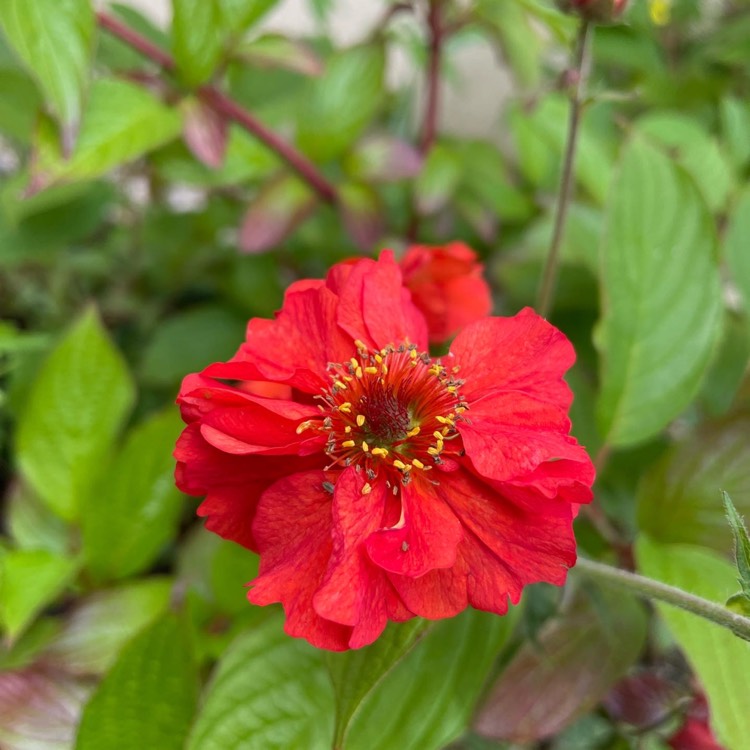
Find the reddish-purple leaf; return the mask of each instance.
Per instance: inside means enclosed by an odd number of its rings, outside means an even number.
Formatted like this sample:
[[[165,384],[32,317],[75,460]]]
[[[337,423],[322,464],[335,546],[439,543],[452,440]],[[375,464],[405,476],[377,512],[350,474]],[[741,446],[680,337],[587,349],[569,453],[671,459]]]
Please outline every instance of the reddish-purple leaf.
[[[483,736],[523,743],[553,736],[595,706],[638,657],[646,637],[646,616],[640,604],[628,596],[598,592],[595,603],[582,603],[574,612],[549,622],[540,630],[538,643],[523,645],[493,687],[475,722],[475,730]]]
[[[183,107],[184,115],[183,136],[186,144],[195,157],[200,161],[210,167],[217,168],[222,165],[226,151],[228,136],[228,129],[227,122],[202,101],[193,99],[185,102]]]
[[[268,34],[241,45],[236,51],[236,55],[241,59],[259,67],[275,67],[310,76],[317,76],[322,74],[324,67],[322,60],[311,47],[301,41],[274,34]]]
[[[606,710],[615,721],[628,724],[642,730],[658,725],[671,715],[683,696],[683,692],[673,683],[657,672],[644,670],[621,679],[609,692],[603,700],[603,704]]]
[[[389,135],[377,135],[366,138],[359,143],[348,162],[348,168],[355,177],[368,181],[381,182],[392,182],[416,177],[420,173],[423,163],[423,158],[417,149],[407,142]]]
[[[240,230],[239,245],[243,252],[253,254],[264,252],[274,248],[310,215],[316,204],[316,198],[309,188],[293,175],[283,175],[267,184],[250,205],[246,213]]]

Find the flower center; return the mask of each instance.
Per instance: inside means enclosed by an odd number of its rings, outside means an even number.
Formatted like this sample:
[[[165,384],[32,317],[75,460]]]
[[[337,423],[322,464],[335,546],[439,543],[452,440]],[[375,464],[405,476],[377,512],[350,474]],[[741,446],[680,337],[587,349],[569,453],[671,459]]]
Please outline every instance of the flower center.
[[[303,421],[297,428],[298,434],[310,428],[325,431],[328,436],[326,451],[333,460],[328,468],[336,464],[360,467],[366,471],[368,480],[363,489],[364,494],[372,490],[369,483],[385,471],[387,480],[397,493],[398,482],[408,484],[416,474],[429,472],[450,450],[451,441],[459,437],[455,424],[467,409],[458,392],[463,381],[456,379],[457,366],[450,371],[426,353],[420,353],[414,345],[389,346],[379,351],[370,351],[361,341],[356,341],[357,355],[345,363],[329,364],[332,386],[320,397],[323,401],[321,419]]]

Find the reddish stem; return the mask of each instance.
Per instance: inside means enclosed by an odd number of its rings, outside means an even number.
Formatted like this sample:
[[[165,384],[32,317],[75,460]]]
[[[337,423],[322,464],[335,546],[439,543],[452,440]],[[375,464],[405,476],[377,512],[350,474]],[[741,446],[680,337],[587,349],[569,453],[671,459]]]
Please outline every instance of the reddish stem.
[[[202,100],[218,114],[240,126],[264,143],[291,167],[327,203],[337,203],[337,190],[320,172],[314,164],[285,140],[269,129],[238,103],[212,85],[203,85],[197,91]],[[96,14],[100,26],[168,72],[175,71],[175,61],[170,55],[113,16],[101,11]]]
[[[420,147],[423,155],[427,155],[436,138],[439,95],[440,73],[443,33],[443,26],[441,14],[441,0],[430,0],[428,16],[428,26],[430,35],[429,56],[427,79],[427,94]]]

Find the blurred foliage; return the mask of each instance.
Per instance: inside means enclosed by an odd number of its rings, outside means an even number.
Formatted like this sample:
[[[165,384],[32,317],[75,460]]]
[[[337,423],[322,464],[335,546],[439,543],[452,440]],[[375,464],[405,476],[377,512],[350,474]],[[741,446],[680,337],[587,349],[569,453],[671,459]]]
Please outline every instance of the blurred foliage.
[[[547,0],[443,0],[442,86],[458,91],[473,74],[457,64],[464,48],[492,49],[511,75],[510,96],[499,119],[483,139],[440,129],[434,144],[422,143],[422,97],[429,53],[425,0],[381,3],[382,14],[349,47],[335,43],[336,2],[310,0],[314,31],[304,37],[271,32],[263,22],[278,0],[172,0],[173,23],[163,30],[126,5],[105,11],[174,59],[168,72],[104,29],[87,0],[3,0],[0,9],[0,483],[4,495],[0,544],[0,746],[12,750],[67,748],[360,748],[364,750],[535,747],[587,750],[665,749],[699,680],[709,699],[714,731],[728,750],[743,750],[750,735],[746,690],[748,645],[679,611],[659,610],[668,628],[628,597],[613,596],[572,575],[564,594],[539,585],[524,593],[524,605],[506,619],[469,611],[447,623],[391,625],[379,642],[359,653],[327,656],[283,635],[278,613],[247,604],[243,587],[258,570],[254,554],[202,531],[193,501],[173,489],[171,451],[180,427],[172,402],[183,375],[234,354],[248,317],[272,315],[291,280],[322,276],[333,262],[388,247],[462,239],[480,252],[495,290],[496,314],[510,314],[533,302],[550,239],[568,111],[566,67],[577,24]],[[582,550],[592,556],[636,564],[641,571],[723,603],[738,590],[720,490],[728,491],[740,515],[750,513],[750,327],[750,7],[741,0],[675,0],[657,12],[647,0],[633,0],[620,23],[597,28],[553,320],[574,342],[579,357],[571,376],[574,433],[597,457],[599,515],[581,515],[577,531]],[[642,726],[612,708],[612,694],[635,669],[669,674],[662,713]],[[250,129],[229,121],[216,104],[217,89],[288,144],[336,194],[335,200]],[[393,76],[394,60],[407,60],[409,76]]]

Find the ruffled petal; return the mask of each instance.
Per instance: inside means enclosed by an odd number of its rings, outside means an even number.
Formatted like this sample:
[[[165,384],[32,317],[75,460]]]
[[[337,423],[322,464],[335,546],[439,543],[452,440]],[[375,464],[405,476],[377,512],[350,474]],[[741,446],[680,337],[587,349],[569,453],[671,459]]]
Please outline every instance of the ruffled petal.
[[[265,491],[260,500],[253,528],[260,557],[259,576],[252,582],[248,597],[253,604],[264,605],[281,602],[286,614],[285,631],[292,636],[305,638],[317,647],[343,651],[348,648],[352,629],[321,617],[313,607],[314,594],[321,584],[332,552],[331,529],[331,507],[332,495],[324,489],[326,474],[320,470],[296,474],[280,479]]]
[[[575,361],[575,351],[565,335],[529,308],[525,308],[515,316],[507,318],[497,317],[483,319],[468,326],[459,333],[451,346],[452,367],[454,362],[460,368],[459,376],[466,381],[461,392],[471,405],[487,394],[499,391],[520,391],[566,410],[572,399],[571,391],[561,378]]]
[[[462,541],[455,565],[448,569],[433,570],[418,578],[389,574],[390,579],[400,598],[415,615],[429,619],[439,619],[452,617],[464,610],[468,606],[467,583],[467,569],[465,561],[460,552]]]
[[[419,577],[431,570],[451,567],[455,564],[457,547],[463,535],[460,523],[448,505],[434,493],[433,486],[420,477],[402,488],[402,517],[395,526],[378,530],[368,537],[365,544],[370,559],[381,568],[391,573],[412,577]]]

